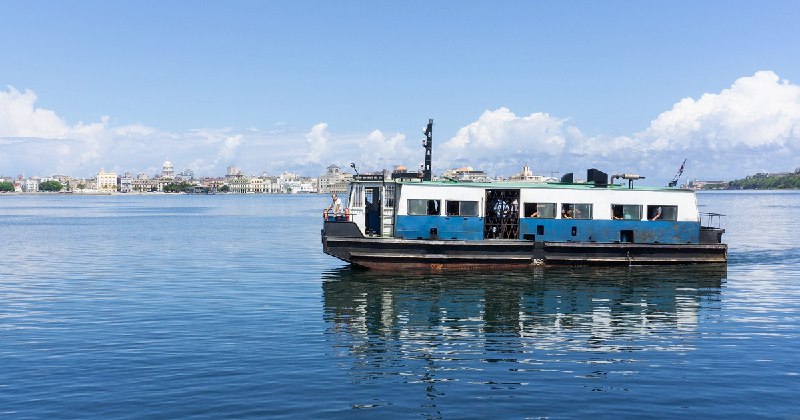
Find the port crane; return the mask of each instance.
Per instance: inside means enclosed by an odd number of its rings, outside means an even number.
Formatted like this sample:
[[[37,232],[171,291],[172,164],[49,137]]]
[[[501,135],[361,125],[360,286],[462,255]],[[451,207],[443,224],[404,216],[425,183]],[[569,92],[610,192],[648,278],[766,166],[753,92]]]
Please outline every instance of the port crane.
[[[678,171],[671,181],[669,182],[668,186],[670,187],[674,187],[677,185],[679,177],[681,176],[684,170],[685,164],[687,159],[684,159]]]

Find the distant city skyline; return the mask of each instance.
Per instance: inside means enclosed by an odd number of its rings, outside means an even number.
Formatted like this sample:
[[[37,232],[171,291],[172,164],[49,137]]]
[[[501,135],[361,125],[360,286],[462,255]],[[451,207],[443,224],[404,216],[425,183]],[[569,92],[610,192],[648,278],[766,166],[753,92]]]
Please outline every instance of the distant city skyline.
[[[291,172],[307,175],[322,173],[331,162],[347,170],[351,161],[367,172],[404,165],[413,170],[422,163],[421,131],[428,118],[434,118],[433,172],[469,165],[492,176],[515,174],[526,163],[536,174],[581,173],[592,167],[608,172],[639,172],[657,184],[671,177],[686,158],[685,179],[733,179],[760,172],[791,171],[800,166],[800,34],[796,29],[800,8],[795,1],[677,2],[662,4],[619,2],[536,3],[426,2],[383,3],[298,1],[287,4],[267,2],[209,2],[201,4],[84,1],[76,3],[34,0],[29,2],[4,2],[0,46],[6,58],[0,68],[0,174],[93,176],[100,168],[121,173],[157,173],[166,156],[174,162],[176,172],[192,169],[198,177],[222,175],[231,164],[248,174]]]

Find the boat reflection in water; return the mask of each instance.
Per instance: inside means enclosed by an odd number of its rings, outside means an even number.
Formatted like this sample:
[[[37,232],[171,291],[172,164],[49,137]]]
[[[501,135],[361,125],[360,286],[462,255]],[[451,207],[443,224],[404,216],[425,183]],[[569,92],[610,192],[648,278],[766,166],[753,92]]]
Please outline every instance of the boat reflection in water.
[[[671,364],[677,356],[663,357],[693,351],[700,339],[699,320],[713,315],[720,306],[720,290],[726,275],[726,265],[698,266],[601,268],[546,267],[509,273],[414,273],[397,275],[346,268],[326,273],[323,283],[325,330],[338,356],[351,361],[347,366],[356,383],[380,381],[414,383],[454,382],[518,388],[530,381],[603,375],[614,369],[645,371],[662,362]]]
[[[699,308],[703,302],[713,306],[718,299],[722,280],[726,277],[726,265],[682,267],[575,268],[565,267],[544,267],[501,274],[481,273],[402,274],[395,275],[345,268],[326,273],[323,288],[326,319],[335,331],[346,332],[354,336],[375,337],[388,334],[398,337],[423,331],[436,332],[445,341],[450,333],[462,338],[466,332],[479,333],[507,332],[522,338],[541,338],[530,344],[537,346],[556,340],[560,333],[586,333],[584,345],[588,348],[603,346],[613,349],[620,338],[625,338],[626,346],[637,336],[664,327],[678,329],[693,328],[697,325]]]

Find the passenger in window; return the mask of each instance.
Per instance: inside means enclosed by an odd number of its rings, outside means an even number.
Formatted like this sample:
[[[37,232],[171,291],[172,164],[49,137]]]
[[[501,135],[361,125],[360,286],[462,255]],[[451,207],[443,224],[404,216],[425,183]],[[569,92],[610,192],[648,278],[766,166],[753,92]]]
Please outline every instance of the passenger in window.
[[[535,218],[540,216],[538,209],[538,204],[536,203],[525,203],[524,206],[524,210],[523,208],[524,213],[529,214],[529,216],[527,217]]]
[[[493,209],[496,217],[507,217],[511,209],[510,205],[504,200],[498,199],[495,203]]]
[[[427,205],[427,214],[430,215],[438,215],[440,214],[439,207],[439,201],[437,200],[428,200]]]
[[[612,206],[612,218],[615,220],[622,220],[623,218],[623,214],[621,206]]]
[[[565,211],[562,210],[562,218],[568,219],[572,219],[573,217],[573,209],[568,209]]]
[[[662,217],[662,209],[660,206],[656,208],[655,214],[651,219],[651,221],[655,221],[661,219]]]

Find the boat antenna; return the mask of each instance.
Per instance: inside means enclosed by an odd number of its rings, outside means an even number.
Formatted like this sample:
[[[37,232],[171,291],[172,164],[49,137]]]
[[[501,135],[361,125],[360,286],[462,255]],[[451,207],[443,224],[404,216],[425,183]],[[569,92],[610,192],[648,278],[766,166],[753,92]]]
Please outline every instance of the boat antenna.
[[[432,135],[433,119],[431,118],[424,131],[426,138],[423,142],[423,146],[425,149],[425,161],[423,173],[423,181],[432,181],[432,171],[431,166],[432,156]]]
[[[358,171],[357,171],[355,163],[350,163],[350,167],[355,171],[356,175],[358,175]]]
[[[677,185],[679,177],[681,176],[684,170],[685,164],[687,159],[684,159],[678,171],[671,181],[669,182],[668,186],[670,187],[674,187]]]

